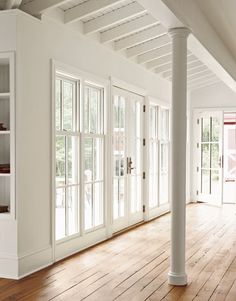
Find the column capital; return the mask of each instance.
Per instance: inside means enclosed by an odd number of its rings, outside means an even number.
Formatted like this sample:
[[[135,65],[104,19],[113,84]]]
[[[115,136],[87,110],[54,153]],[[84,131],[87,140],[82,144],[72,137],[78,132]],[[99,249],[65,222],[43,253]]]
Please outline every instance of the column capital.
[[[169,33],[170,37],[175,38],[175,37],[182,38],[187,38],[190,33],[190,30],[186,27],[177,27],[175,28],[170,28],[168,31],[168,35]]]

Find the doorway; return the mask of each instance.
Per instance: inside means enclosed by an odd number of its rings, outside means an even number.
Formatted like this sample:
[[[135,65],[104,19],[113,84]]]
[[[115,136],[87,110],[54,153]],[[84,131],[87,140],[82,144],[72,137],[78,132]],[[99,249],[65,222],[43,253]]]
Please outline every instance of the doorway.
[[[115,232],[121,230],[137,223],[143,221],[143,138],[143,113],[144,97],[131,92],[126,91],[115,87],[113,89],[113,130],[112,128],[113,151],[112,155],[113,159],[113,181],[112,185],[113,195],[113,231]]]
[[[220,205],[228,203],[236,203],[236,121],[236,113],[231,111],[217,110],[219,111],[206,111],[198,113],[197,121],[198,129],[197,140],[198,160],[197,169],[198,177],[197,200],[200,202],[204,202],[215,205]]]

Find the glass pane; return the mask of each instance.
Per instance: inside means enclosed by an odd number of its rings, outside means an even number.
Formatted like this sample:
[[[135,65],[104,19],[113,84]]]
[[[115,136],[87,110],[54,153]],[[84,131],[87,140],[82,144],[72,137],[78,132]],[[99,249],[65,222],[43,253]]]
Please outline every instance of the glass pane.
[[[152,175],[150,176],[149,177],[149,207],[152,208],[158,206],[158,176],[156,175]]]
[[[169,111],[164,109],[162,109],[161,112],[161,140],[168,141],[169,139]]]
[[[152,142],[151,140],[149,148],[149,174],[158,174],[158,142]]]
[[[166,144],[161,144],[161,161],[160,163],[161,171],[163,171],[167,172],[168,170],[168,165],[169,151],[168,144],[164,143]]]
[[[85,91],[84,104],[84,112],[83,119],[84,127],[84,131],[85,133],[89,133],[89,97],[90,91],[88,87],[85,87]]]
[[[212,170],[211,173],[211,194],[214,195],[219,195],[220,193],[220,182],[219,171]]]
[[[141,177],[137,176],[132,176],[130,180],[131,182],[131,187],[130,185],[131,193],[131,213],[140,212],[141,210]]]
[[[125,152],[125,138],[117,136],[116,135],[113,139],[114,143],[113,145],[114,151],[113,155],[114,161],[114,175],[117,176],[124,176],[125,172],[125,156],[124,158]]]
[[[202,154],[202,168],[210,168],[210,159],[209,144],[202,144],[202,150],[201,148]]]
[[[72,235],[78,232],[78,215],[79,217],[78,210],[78,191],[77,187],[70,187],[68,188],[67,189],[67,200],[68,218],[68,234],[71,235]]]
[[[89,182],[93,181],[93,139],[91,138],[85,138],[84,141],[84,172],[85,182]]]
[[[103,178],[103,140],[99,138],[95,138],[97,139],[94,139],[94,175],[95,181],[102,180]]]
[[[99,91],[92,88],[91,87],[90,96],[90,133],[99,133],[100,131],[98,124],[98,120],[99,114],[98,110],[99,102]]]
[[[201,186],[201,190],[202,194],[210,194],[210,171],[208,170],[202,170],[202,174],[201,181],[202,181]]]
[[[120,131],[124,132],[125,128],[125,99],[122,97],[120,97],[119,100],[119,125]]]
[[[70,82],[64,81],[63,84],[64,89],[63,92],[63,130],[70,131],[74,130],[73,129],[73,94],[74,84]]]
[[[103,195],[103,184],[102,182],[100,183],[95,183],[94,186],[94,225],[95,227],[103,224],[103,202],[104,204]]]
[[[93,227],[93,193],[92,184],[86,184],[84,188],[84,203],[85,209],[84,207],[85,213],[85,230],[87,230]]]
[[[78,184],[78,142],[78,138],[74,136],[68,136],[67,139],[67,177],[68,183],[66,184]]]
[[[113,197],[114,201],[113,206],[113,218],[116,219],[116,218],[123,217],[124,215],[125,210],[124,209],[124,179],[114,179],[113,184]]]
[[[168,183],[168,173],[164,172],[162,174],[161,172],[160,181],[160,205],[168,203],[169,202]]]
[[[201,119],[202,121],[202,135],[201,133],[202,138],[202,142],[209,142],[210,140],[210,118],[203,118]]]
[[[66,178],[65,175],[65,137],[63,136],[57,136],[56,139],[56,187],[65,185]]]
[[[65,189],[57,189],[56,192],[56,240],[58,240],[64,238],[66,234],[65,231],[65,217],[66,213],[65,208]]]
[[[61,130],[61,80],[57,79],[56,82],[56,99],[55,108],[56,112],[55,113],[56,125],[56,129],[57,131]]]
[[[211,141],[219,141],[220,131],[220,119],[218,118],[213,117],[212,120],[212,134]]]
[[[154,106],[150,106],[149,117],[149,138],[153,138],[153,139],[157,138],[157,107]]]
[[[218,169],[220,167],[219,164],[219,146],[218,142],[217,144],[213,143],[215,144],[211,144],[211,168],[215,168]]]

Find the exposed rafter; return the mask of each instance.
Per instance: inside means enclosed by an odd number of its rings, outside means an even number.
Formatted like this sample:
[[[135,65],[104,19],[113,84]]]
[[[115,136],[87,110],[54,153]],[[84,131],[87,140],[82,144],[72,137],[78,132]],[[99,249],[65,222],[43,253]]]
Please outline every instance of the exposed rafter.
[[[39,15],[43,13],[47,10],[53,8],[55,8],[69,1],[70,0],[34,0],[32,1],[22,5],[21,6],[20,8],[24,11],[32,15]]]
[[[71,23],[80,20],[93,14],[101,11],[104,9],[111,7],[115,4],[121,3],[125,0],[100,0],[98,1],[90,0],[83,3],[69,9],[65,11],[65,23]]]
[[[172,51],[172,45],[170,44],[168,44],[164,46],[147,52],[141,55],[139,55],[137,59],[138,63],[145,63],[151,61],[160,57],[164,55],[170,54]]]
[[[215,73],[214,75],[211,71],[211,73],[206,74],[199,77],[193,78],[189,79],[191,78],[188,78],[188,83],[191,84],[195,83],[199,81],[203,81],[203,82],[209,79],[213,79],[216,78]]]
[[[137,15],[137,16],[145,12],[145,10],[139,3],[135,2],[132,3],[126,6],[120,8],[108,13],[84,23],[84,32],[85,34],[89,34],[100,31],[107,28],[107,27],[120,23],[120,22],[130,18]]]
[[[159,67],[158,66],[155,70],[155,73],[161,74],[159,73],[167,72],[167,71],[171,73],[172,71],[171,72],[172,68],[172,63],[169,63],[162,65]]]
[[[163,35],[152,39],[139,45],[127,49],[126,54],[127,52],[127,57],[134,57],[151,50],[158,48],[167,44],[170,43],[170,39],[168,35],[166,34]]]
[[[6,0],[5,7],[5,9],[10,9],[17,8],[21,5],[22,1],[23,0]]]
[[[134,33],[138,31],[146,28],[152,25],[159,23],[156,19],[149,15],[145,15],[138,18],[128,22],[120,25],[116,27],[101,33],[101,42],[104,43],[119,39],[130,34]]]
[[[172,61],[172,55],[170,54],[163,56],[157,59],[151,61],[146,64],[147,69],[154,69],[160,66],[165,64],[173,62]]]
[[[199,74],[208,70],[209,72],[209,69],[204,65],[200,66],[199,66],[195,68],[188,70],[187,74],[189,75],[187,76],[196,75],[194,74]]]
[[[139,44],[154,38],[166,33],[166,29],[161,25],[158,25],[142,31],[140,32],[127,37],[115,42],[115,50],[120,50],[128,48]]]
[[[192,85],[188,85],[188,88],[192,90],[193,90],[206,87],[210,85],[212,85],[220,82],[221,81],[217,78],[213,79],[211,79],[206,81],[206,80],[203,82],[198,82],[193,85],[192,83]]]
[[[197,79],[202,78],[213,76],[216,76],[208,69],[204,71],[196,74],[191,74],[193,75],[187,76],[187,77],[189,81]]]

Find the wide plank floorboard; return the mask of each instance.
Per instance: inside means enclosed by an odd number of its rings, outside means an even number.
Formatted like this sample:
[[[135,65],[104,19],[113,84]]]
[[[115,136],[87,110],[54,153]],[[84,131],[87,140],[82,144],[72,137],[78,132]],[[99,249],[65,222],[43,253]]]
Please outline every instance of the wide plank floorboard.
[[[167,275],[169,268],[170,244],[170,214],[165,215],[149,223],[138,227],[99,245],[59,262],[48,268],[38,272],[19,281],[0,279],[0,301],[14,300],[31,301],[66,300],[71,301],[75,300],[98,301],[110,301],[114,300],[121,301],[157,301],[161,300],[168,301],[186,301],[190,300],[201,301],[236,301],[236,208],[232,205],[226,205],[222,208],[215,207],[205,204],[192,204],[187,207],[187,240],[186,265],[188,277],[188,285],[184,287],[174,287],[169,285],[167,281]]]

